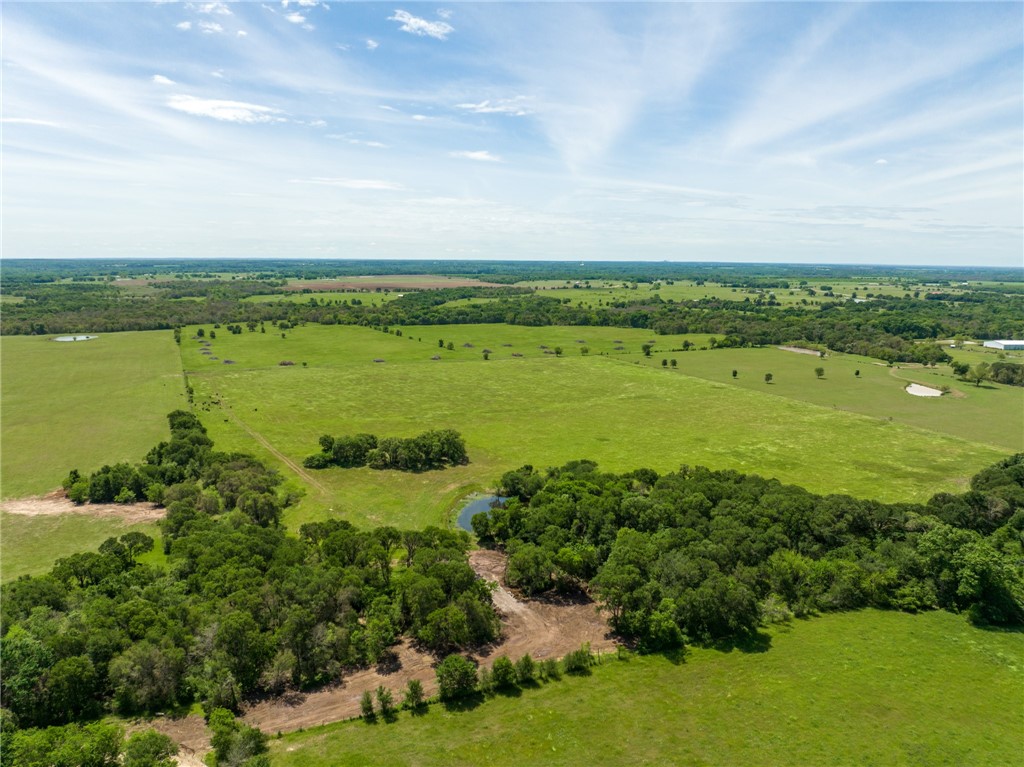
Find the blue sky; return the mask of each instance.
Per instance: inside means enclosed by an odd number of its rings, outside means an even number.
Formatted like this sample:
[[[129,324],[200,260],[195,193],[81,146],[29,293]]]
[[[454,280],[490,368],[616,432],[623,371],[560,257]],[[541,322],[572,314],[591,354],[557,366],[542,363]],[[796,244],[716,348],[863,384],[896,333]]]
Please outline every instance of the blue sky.
[[[1024,240],[1024,32],[1021,3],[653,3],[322,3],[311,0],[262,2],[3,3],[3,257],[164,257],[485,258],[1021,265]]]

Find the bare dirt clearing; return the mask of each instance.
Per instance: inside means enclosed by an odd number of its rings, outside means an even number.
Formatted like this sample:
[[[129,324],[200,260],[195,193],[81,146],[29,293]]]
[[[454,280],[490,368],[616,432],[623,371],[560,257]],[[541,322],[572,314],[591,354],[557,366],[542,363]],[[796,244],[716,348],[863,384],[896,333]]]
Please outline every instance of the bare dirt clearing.
[[[776,346],[777,349],[797,353],[810,355],[820,357],[821,353],[815,350],[792,346]]]
[[[593,651],[610,651],[615,647],[606,622],[598,612],[594,603],[582,598],[576,601],[521,600],[504,586],[505,554],[479,549],[470,554],[470,564],[480,577],[498,584],[493,597],[494,604],[502,618],[502,642],[472,656],[482,665],[489,666],[498,656],[507,655],[514,660],[529,652],[535,659],[561,657],[588,641]],[[270,734],[295,730],[359,716],[362,693],[382,685],[396,693],[396,703],[409,680],[418,679],[423,683],[426,694],[433,697],[437,691],[434,667],[436,658],[415,648],[406,638],[394,648],[395,655],[391,662],[345,676],[341,683],[312,693],[292,693],[262,701],[247,708],[242,716],[246,722]]]
[[[158,521],[164,517],[166,510],[151,503],[119,504],[86,504],[78,505],[69,500],[59,489],[46,495],[18,499],[6,500],[0,503],[0,511],[12,514],[26,516],[53,516],[67,514],[74,514],[98,517],[115,517],[127,524],[132,524]]]
[[[211,749],[211,735],[202,716],[191,714],[180,718],[158,717],[146,723],[141,729],[149,727],[169,737],[180,746],[175,760],[182,767],[205,767],[204,757]]]

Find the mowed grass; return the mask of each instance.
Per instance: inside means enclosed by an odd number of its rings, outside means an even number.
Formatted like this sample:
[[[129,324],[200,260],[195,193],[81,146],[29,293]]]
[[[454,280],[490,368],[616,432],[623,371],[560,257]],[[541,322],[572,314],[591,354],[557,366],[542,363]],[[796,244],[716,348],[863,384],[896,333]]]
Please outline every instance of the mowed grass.
[[[1019,633],[988,632],[970,627],[962,617],[943,612],[918,615],[873,611],[823,616],[770,632],[770,648],[764,653],[694,649],[677,665],[661,656],[636,657],[626,662],[607,655],[589,678],[567,678],[512,697],[499,696],[467,711],[449,711],[436,704],[418,718],[403,712],[392,724],[339,723],[270,740],[274,767],[341,767],[347,765],[495,765],[656,765],[861,766],[996,767],[1022,764],[1024,740],[1024,641]]]
[[[59,343],[48,337],[5,336],[0,343],[0,381],[2,385],[2,497],[9,498],[41,493],[57,488],[72,467],[87,472],[116,461],[138,461],[157,442],[168,437],[167,412],[186,406],[179,354],[170,331],[101,334],[91,341]]]
[[[644,466],[663,472],[694,463],[761,474],[823,493],[844,493],[890,501],[925,500],[938,490],[959,490],[973,473],[1006,455],[1005,450],[891,422],[696,377],[666,374],[625,356],[567,353],[561,359],[546,355],[538,348],[585,339],[593,349],[618,340],[633,344],[647,334],[607,329],[615,338],[603,338],[596,328],[512,328],[508,326],[408,327],[401,338],[365,328],[308,326],[277,334],[219,335],[210,348],[220,360],[205,359],[197,342],[185,337],[183,355],[203,419],[220,448],[251,451],[276,460],[273,450],[296,463],[318,450],[318,436],[368,432],[384,436],[408,436],[433,428],[455,428],[466,438],[471,464],[420,474],[337,468],[307,472],[307,497],[285,517],[289,524],[340,514],[358,524],[394,524],[404,528],[445,523],[462,495],[492,486],[502,472],[530,463],[541,468],[580,458],[594,459],[606,470],[625,471]],[[458,342],[454,351],[439,350],[434,335]],[[504,353],[484,362],[481,352],[484,343]],[[518,344],[512,349],[501,346],[502,338],[514,335]],[[523,348],[524,358],[506,357],[514,348]],[[280,367],[278,360],[296,361],[294,366]]]
[[[5,498],[18,498],[55,490],[72,467],[87,472],[117,461],[139,462],[151,447],[168,436],[166,413],[186,406],[179,354],[170,331],[106,334],[88,342],[58,343],[47,337],[4,336],[0,345],[0,380],[2,384],[2,428],[0,432],[0,494]],[[46,571],[58,557],[93,548],[107,538],[137,528],[153,534],[154,526],[127,526],[115,519],[78,516],[30,517],[0,513],[0,578],[7,580],[22,574]]]
[[[773,348],[721,349],[674,354],[655,353],[642,364],[674,374],[694,376],[751,390],[893,421],[1015,452],[1024,451],[1024,399],[1021,388],[990,383],[980,387],[956,379],[948,366],[929,368],[902,365],[890,368],[876,360],[853,355],[831,354],[825,358]],[[914,382],[935,388],[950,387],[952,393],[937,398],[913,396],[904,391],[907,385]],[[676,359],[677,368],[662,367],[662,360]],[[824,368],[825,376],[818,379],[814,370],[819,367]],[[765,384],[765,373],[773,374],[772,383]]]
[[[49,571],[56,559],[78,552],[95,551],[108,537],[118,537],[130,531],[139,531],[151,536],[155,542],[154,550],[141,560],[153,564],[164,561],[158,525],[154,523],[140,524],[128,524],[110,517],[95,517],[84,514],[66,514],[46,516],[25,516],[0,512],[0,525],[2,529],[2,541],[0,545],[0,581],[13,580],[23,575],[37,575]]]

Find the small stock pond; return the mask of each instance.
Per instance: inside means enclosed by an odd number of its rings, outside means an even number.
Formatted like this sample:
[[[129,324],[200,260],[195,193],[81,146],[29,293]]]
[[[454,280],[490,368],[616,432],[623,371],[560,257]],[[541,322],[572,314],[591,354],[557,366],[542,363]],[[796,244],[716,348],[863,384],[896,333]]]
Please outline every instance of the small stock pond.
[[[508,498],[494,495],[472,498],[461,510],[457,518],[457,527],[468,532],[473,532],[471,522],[472,517],[476,514],[482,512],[489,512],[493,505],[504,502]]]

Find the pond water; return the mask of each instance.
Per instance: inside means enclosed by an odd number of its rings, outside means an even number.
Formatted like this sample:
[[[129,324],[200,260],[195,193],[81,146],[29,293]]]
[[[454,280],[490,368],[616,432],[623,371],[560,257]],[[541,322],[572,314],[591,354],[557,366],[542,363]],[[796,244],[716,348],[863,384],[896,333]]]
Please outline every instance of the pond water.
[[[494,495],[479,497],[472,500],[463,507],[458,516],[457,521],[457,526],[462,529],[468,532],[472,532],[471,520],[474,515],[481,512],[488,512],[494,504],[504,502],[508,498]]]
[[[94,339],[98,337],[94,335],[76,335],[72,336],[62,336],[54,338],[53,340],[59,342],[69,342],[86,341]]]

